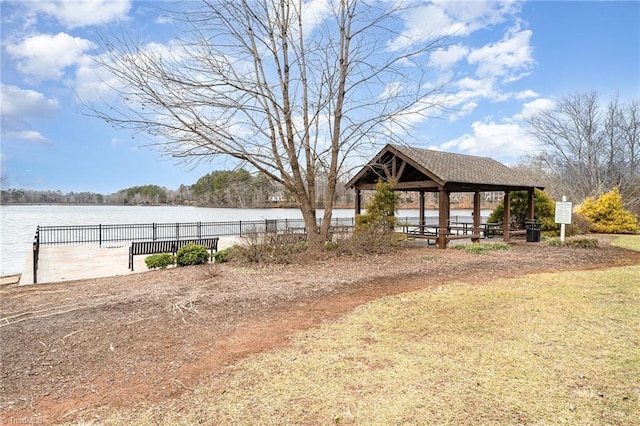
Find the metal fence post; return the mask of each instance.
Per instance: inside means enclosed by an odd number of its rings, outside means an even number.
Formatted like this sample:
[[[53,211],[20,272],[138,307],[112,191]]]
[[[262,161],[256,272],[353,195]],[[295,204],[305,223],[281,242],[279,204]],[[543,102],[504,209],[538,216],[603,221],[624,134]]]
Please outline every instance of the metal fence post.
[[[37,271],[38,267],[39,249],[39,226],[37,226],[36,231],[36,233],[33,244],[33,283],[36,284],[37,282]]]

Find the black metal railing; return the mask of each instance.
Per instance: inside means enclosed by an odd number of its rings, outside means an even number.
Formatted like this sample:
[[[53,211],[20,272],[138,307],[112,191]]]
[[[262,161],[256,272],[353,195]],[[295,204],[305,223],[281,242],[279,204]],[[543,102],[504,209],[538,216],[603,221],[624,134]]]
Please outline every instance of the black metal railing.
[[[40,245],[73,245],[92,244],[112,246],[123,246],[135,241],[152,241],[196,239],[231,236],[244,237],[250,234],[279,233],[285,233],[297,230],[303,230],[305,226],[303,219],[267,219],[256,221],[199,222],[183,223],[112,224],[37,226],[33,246],[33,277],[36,284]],[[330,226],[338,228],[352,228],[355,224],[355,217],[347,218],[332,218]],[[397,217],[400,226],[419,226],[419,217]],[[473,216],[452,216],[449,223],[473,222]],[[438,217],[425,217],[424,226],[438,226]],[[322,219],[318,218],[318,226],[322,225]],[[486,218],[482,218],[483,224]]]
[[[37,275],[40,245],[73,245],[92,244],[112,246],[123,246],[135,241],[152,241],[198,239],[229,236],[243,237],[252,234],[277,233],[284,233],[305,228],[304,219],[267,219],[258,221],[199,222],[185,223],[112,224],[84,225],[69,225],[37,226],[33,246],[33,282],[37,284]],[[355,223],[355,218],[332,218],[330,226],[341,227],[352,227]],[[322,224],[323,219],[319,218],[318,225]]]
[[[250,233],[275,233],[286,232],[293,228],[304,228],[304,219],[267,219],[259,221],[199,222],[187,223],[155,223],[141,224],[79,225],[38,226],[36,231],[40,245],[68,245],[85,244],[112,245],[127,244],[134,241],[153,241],[208,238],[214,237],[231,236],[243,237]],[[330,226],[354,226],[355,218],[333,218]],[[318,219],[318,225],[322,225],[322,219]]]

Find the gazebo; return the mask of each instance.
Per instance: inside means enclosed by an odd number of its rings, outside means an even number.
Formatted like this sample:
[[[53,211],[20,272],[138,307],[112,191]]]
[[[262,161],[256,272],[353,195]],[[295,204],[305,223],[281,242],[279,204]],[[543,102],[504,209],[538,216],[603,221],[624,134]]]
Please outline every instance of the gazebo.
[[[446,248],[450,240],[462,237],[457,235],[449,235],[450,197],[451,192],[474,192],[473,211],[473,230],[471,234],[462,236],[476,241],[481,238],[480,192],[504,192],[504,212],[502,228],[504,242],[509,242],[511,237],[522,232],[510,228],[510,193],[514,191],[528,191],[528,220],[533,220],[535,216],[534,203],[534,192],[536,188],[543,190],[543,186],[531,183],[529,179],[519,172],[491,158],[452,153],[388,144],[376,155],[347,183],[346,187],[355,189],[356,198],[355,207],[356,215],[361,213],[362,191],[373,190],[379,180],[394,182],[393,190],[419,192],[419,216],[420,229],[424,230],[425,216],[425,192],[438,192],[438,223],[436,240],[439,248]]]

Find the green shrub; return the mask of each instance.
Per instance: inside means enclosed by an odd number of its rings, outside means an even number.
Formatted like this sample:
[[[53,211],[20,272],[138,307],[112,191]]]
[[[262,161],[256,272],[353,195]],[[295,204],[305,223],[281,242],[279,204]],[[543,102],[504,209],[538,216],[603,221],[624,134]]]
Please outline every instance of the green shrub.
[[[325,244],[325,250],[332,251],[330,250],[334,250],[338,248],[339,244],[338,242],[331,241],[327,241]]]
[[[176,256],[176,264],[179,266],[183,266],[203,264],[208,262],[210,257],[207,248],[203,246],[190,243],[178,249]]]
[[[475,254],[487,254],[489,251],[487,247],[483,244],[475,244],[471,243],[473,244],[466,244],[462,245],[464,250],[466,253]]]
[[[468,253],[473,254],[486,254],[491,251],[508,251],[512,248],[506,243],[500,242],[496,242],[492,243],[480,243],[460,244],[452,246],[453,249],[462,250]]]
[[[145,258],[145,263],[148,269],[157,269],[155,268],[163,269],[175,263],[175,258],[172,254],[168,253],[162,253],[160,254],[154,254],[149,256]]]
[[[233,259],[233,258],[242,247],[235,245],[222,250],[221,250],[214,254],[214,259],[215,263],[224,263],[229,261]]]
[[[550,246],[551,247],[558,247],[563,245],[563,243],[560,238],[550,238],[545,241],[546,245]]]
[[[614,189],[600,196],[597,200],[592,197],[588,197],[576,210],[588,220],[590,224],[590,230],[599,233],[612,233],[616,234],[623,233],[634,233],[640,231],[640,226],[636,217],[632,213],[625,209],[618,188]]]
[[[510,251],[512,247],[508,244],[503,242],[494,242],[492,243],[483,243],[483,245],[487,246],[490,250],[497,251]]]
[[[570,247],[581,248],[594,248],[598,247],[598,240],[594,238],[575,238],[571,239],[565,240],[565,244]]]
[[[375,192],[366,208],[366,214],[357,215],[356,222],[355,231],[387,232],[394,231],[397,221],[395,214],[399,200],[399,195],[393,189],[393,182],[387,182],[379,180],[375,187]]]

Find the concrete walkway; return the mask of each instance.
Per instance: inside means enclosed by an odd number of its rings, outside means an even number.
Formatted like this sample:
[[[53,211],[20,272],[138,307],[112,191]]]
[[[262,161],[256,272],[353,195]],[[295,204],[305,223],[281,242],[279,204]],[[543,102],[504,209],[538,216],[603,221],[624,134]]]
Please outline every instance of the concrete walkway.
[[[122,275],[143,272],[148,270],[144,261],[147,256],[134,256],[134,271],[129,270],[128,266],[129,246],[121,247],[101,247],[93,245],[71,245],[67,246],[41,246],[40,250],[37,277],[38,284]],[[33,284],[33,253],[31,252],[27,257],[19,285]],[[223,237],[219,239],[218,250],[224,249],[239,242],[239,238],[231,237]]]

